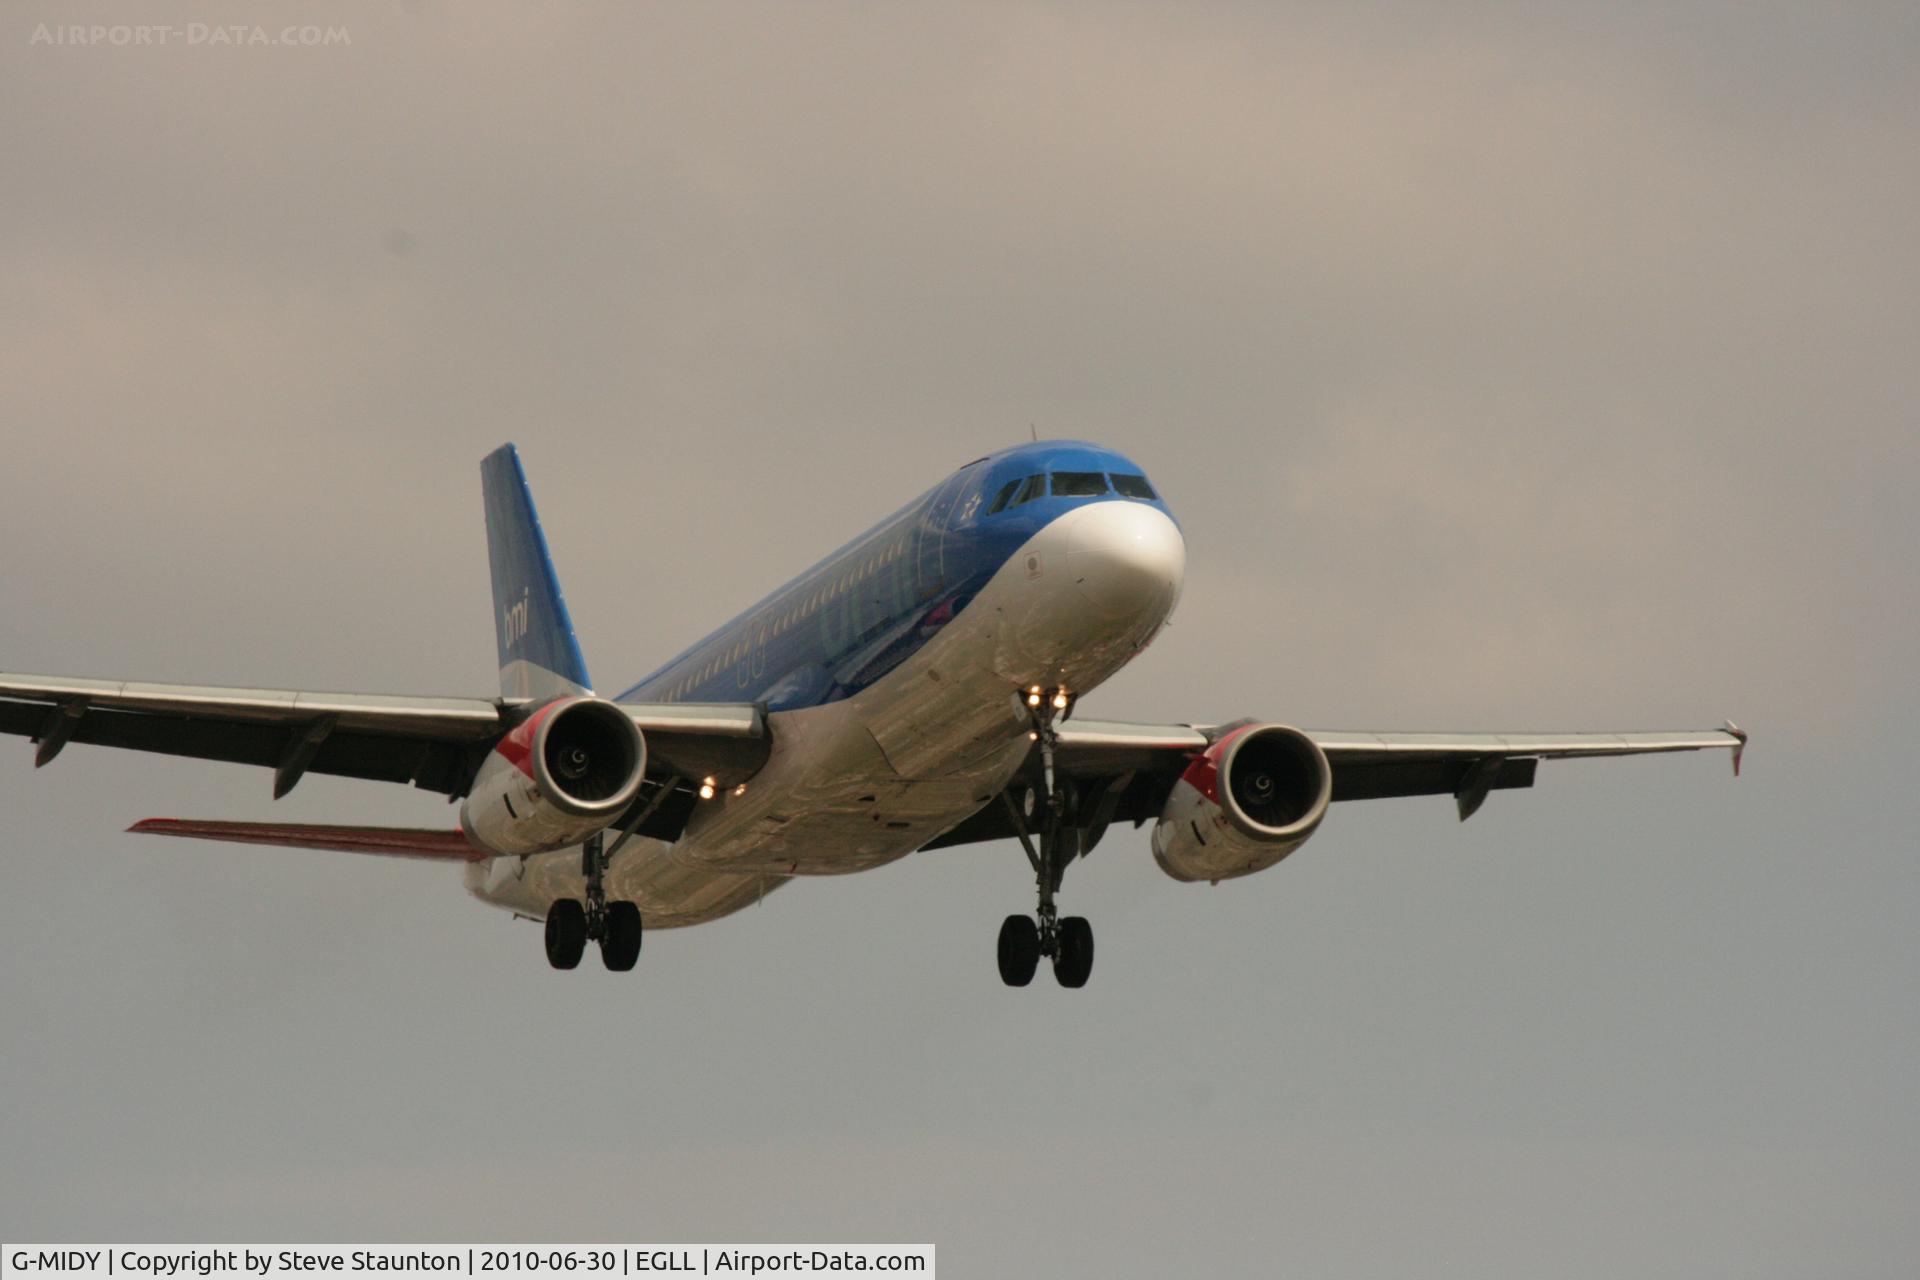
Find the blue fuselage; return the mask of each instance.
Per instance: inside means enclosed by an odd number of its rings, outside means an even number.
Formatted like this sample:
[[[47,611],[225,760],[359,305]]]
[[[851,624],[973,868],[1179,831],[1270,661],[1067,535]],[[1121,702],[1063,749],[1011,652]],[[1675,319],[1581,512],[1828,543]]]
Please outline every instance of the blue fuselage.
[[[797,710],[848,698],[875,683],[926,644],[965,609],[982,586],[1043,528],[1069,511],[1097,502],[1141,503],[1173,516],[1135,464],[1116,452],[1086,443],[1053,441],[1020,446],[974,461],[681,654],[618,698],[630,702],[764,702],[771,711]]]

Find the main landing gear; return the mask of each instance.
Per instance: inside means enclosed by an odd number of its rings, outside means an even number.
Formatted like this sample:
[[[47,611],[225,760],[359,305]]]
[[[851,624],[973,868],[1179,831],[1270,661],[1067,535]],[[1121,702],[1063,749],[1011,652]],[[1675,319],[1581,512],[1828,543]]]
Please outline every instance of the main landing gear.
[[[582,869],[586,879],[586,900],[558,899],[550,906],[545,925],[545,947],[550,964],[557,969],[569,970],[578,967],[588,940],[598,941],[604,966],[611,971],[629,971],[635,966],[642,946],[642,922],[638,907],[630,901],[606,901],[603,881],[607,862],[602,835],[595,834],[582,846]]]
[[[1016,801],[1010,791],[1001,793],[1019,839],[1035,874],[1038,900],[1036,916],[1009,915],[1000,928],[997,950],[998,966],[1004,984],[1022,988],[1032,981],[1042,957],[1051,958],[1056,980],[1065,988],[1081,988],[1090,976],[1095,948],[1090,922],[1078,916],[1058,917],[1055,902],[1067,865],[1083,852],[1084,831],[1075,814],[1076,793],[1055,776],[1054,757],[1058,739],[1053,722],[1071,705],[1066,689],[1044,690],[1034,686],[1022,695],[1040,747],[1045,791],[1044,810],[1032,789],[1025,792],[1025,804]],[[1038,847],[1031,826],[1038,822]]]

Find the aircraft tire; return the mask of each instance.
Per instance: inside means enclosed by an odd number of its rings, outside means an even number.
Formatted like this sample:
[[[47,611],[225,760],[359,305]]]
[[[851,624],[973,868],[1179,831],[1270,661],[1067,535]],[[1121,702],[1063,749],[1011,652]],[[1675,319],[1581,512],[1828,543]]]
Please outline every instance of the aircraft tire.
[[[1055,978],[1062,987],[1076,989],[1084,986],[1090,976],[1094,955],[1093,934],[1089,923],[1084,917],[1064,917],[1059,922],[1059,947],[1054,959]]]
[[[586,940],[586,921],[584,907],[580,901],[572,899],[559,899],[551,905],[545,924],[545,941],[547,956],[554,969],[571,970],[578,966],[584,951]]]
[[[643,930],[640,912],[634,903],[627,901],[616,901],[607,903],[604,934],[599,943],[604,965],[609,971],[623,972],[633,970],[642,949]]]
[[[1040,956],[1038,927],[1033,918],[1022,915],[1010,915],[1004,921],[999,933],[997,953],[999,971],[1004,984],[1013,987],[1024,987],[1030,983],[1036,972]]]

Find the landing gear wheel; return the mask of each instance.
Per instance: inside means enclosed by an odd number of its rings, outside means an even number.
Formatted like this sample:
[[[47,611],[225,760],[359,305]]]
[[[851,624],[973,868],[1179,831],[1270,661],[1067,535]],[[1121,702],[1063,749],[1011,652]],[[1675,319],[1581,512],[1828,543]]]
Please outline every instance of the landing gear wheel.
[[[997,952],[1000,976],[1007,986],[1024,987],[1033,980],[1040,957],[1040,942],[1038,928],[1033,918],[1022,915],[1010,915],[1005,919],[999,933]]]
[[[1035,876],[1037,895],[1036,917],[1009,917],[1002,926],[999,947],[1000,975],[1009,986],[1025,986],[1031,981],[1041,956],[1051,959],[1059,985],[1072,989],[1086,985],[1094,959],[1091,925],[1083,917],[1058,917],[1055,900],[1068,865],[1089,852],[1113,816],[1120,792],[1132,774],[1111,781],[1090,803],[1082,788],[1056,771],[1058,739],[1055,718],[1070,713],[1072,699],[1064,687],[1048,690],[1032,684],[1018,698],[1027,709],[1039,755],[1039,781],[1044,787],[1044,806],[1030,779],[1019,788],[1020,802],[1013,787],[1002,791],[1001,802]]]
[[[631,970],[636,964],[642,945],[642,923],[640,913],[636,905],[628,901],[615,901],[606,905],[600,948],[604,965],[609,971],[623,972]]]
[[[581,959],[587,939],[587,925],[584,905],[577,899],[559,899],[551,905],[545,924],[545,943],[547,955],[552,968],[567,970],[577,967]]]
[[[1059,985],[1065,988],[1076,989],[1084,986],[1089,978],[1094,956],[1093,934],[1089,923],[1084,917],[1066,917],[1059,920],[1057,949],[1053,958],[1054,973]]]

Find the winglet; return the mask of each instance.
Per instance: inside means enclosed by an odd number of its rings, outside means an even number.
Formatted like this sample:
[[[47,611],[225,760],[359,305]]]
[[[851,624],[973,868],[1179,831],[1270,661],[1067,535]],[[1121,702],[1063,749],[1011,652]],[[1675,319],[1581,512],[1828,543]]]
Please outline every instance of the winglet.
[[[1740,775],[1743,756],[1748,740],[1748,734],[1742,730],[1730,719],[1724,722],[1724,730],[1737,741],[1731,756],[1733,774],[1737,779]]]
[[[508,443],[486,456],[481,465],[502,693],[509,697],[533,698],[589,692],[591,683],[516,448]]]

